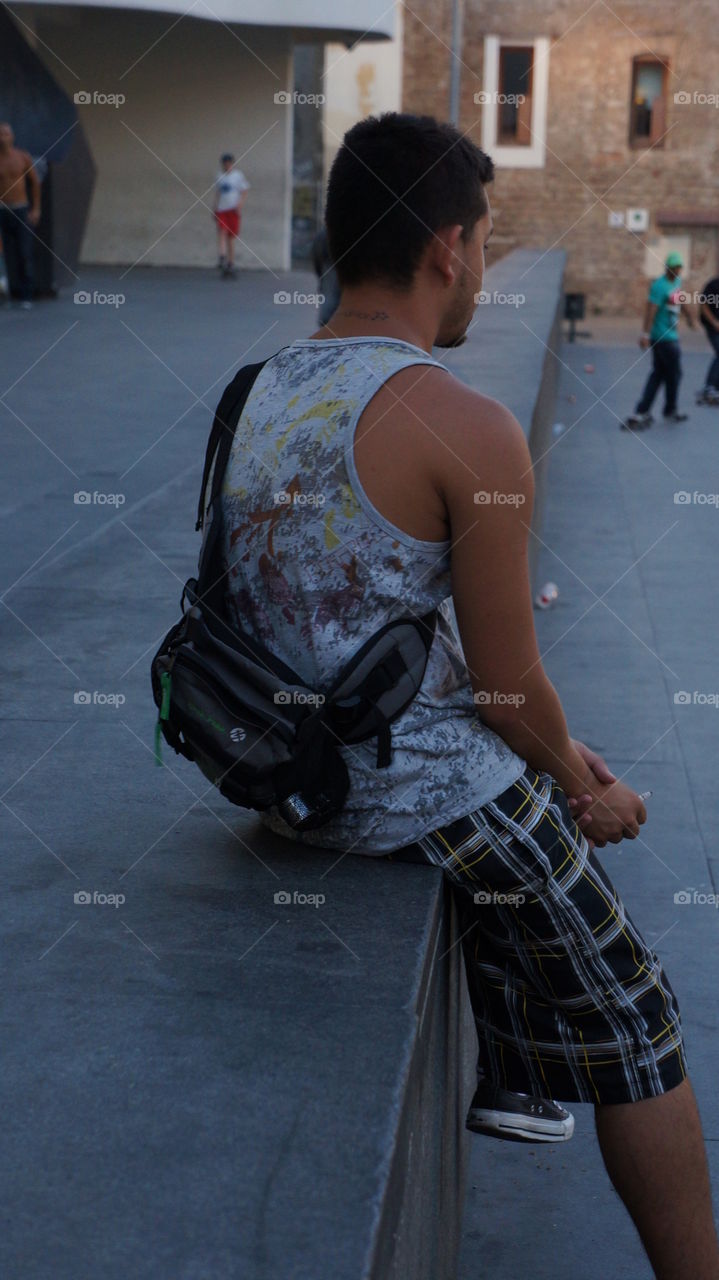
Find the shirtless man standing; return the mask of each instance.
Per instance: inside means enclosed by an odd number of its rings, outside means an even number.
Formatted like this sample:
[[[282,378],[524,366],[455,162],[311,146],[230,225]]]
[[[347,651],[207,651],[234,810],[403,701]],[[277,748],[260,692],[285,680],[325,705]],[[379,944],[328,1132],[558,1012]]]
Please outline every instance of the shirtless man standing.
[[[9,123],[0,121],[0,230],[11,298],[19,298],[21,309],[30,309],[33,289],[32,230],[39,222],[41,210],[40,201],[40,183],[30,154],[15,147],[13,130]]]

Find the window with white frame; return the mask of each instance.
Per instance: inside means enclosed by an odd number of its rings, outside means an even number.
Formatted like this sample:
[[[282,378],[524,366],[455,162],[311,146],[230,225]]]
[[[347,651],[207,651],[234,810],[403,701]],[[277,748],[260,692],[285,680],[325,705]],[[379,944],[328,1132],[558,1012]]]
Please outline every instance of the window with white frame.
[[[499,167],[542,168],[545,162],[548,81],[549,38],[541,37],[530,40],[506,39],[496,36],[486,36],[484,43],[484,89],[475,95],[475,101],[482,105],[482,147]]]

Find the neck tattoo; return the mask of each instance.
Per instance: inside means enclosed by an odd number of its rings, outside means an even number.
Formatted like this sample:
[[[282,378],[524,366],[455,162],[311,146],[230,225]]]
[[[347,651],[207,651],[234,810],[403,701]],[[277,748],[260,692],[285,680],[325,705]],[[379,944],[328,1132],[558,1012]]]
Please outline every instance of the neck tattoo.
[[[372,312],[368,312],[352,309],[341,309],[337,314],[343,316],[349,316],[373,321],[380,320],[389,320],[390,316],[386,311],[380,310]]]

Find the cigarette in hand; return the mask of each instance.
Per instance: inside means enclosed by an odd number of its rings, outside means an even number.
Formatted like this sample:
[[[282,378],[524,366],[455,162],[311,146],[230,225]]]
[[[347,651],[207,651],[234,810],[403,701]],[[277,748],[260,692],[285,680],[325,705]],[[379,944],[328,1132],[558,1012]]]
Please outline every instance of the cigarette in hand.
[[[649,799],[653,794],[651,790],[648,790],[642,793],[639,793],[639,799],[643,801],[643,802]]]

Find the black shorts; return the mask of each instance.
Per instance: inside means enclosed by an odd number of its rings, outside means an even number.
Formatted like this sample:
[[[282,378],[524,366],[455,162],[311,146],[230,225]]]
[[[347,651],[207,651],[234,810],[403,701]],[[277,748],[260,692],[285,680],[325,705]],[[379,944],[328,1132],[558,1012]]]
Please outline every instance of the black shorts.
[[[443,869],[454,886],[471,1000],[479,1041],[480,1071],[501,1087],[567,1101],[625,1103],[658,1095],[680,1084],[687,1074],[678,1006],[657,955],[650,949],[630,917],[612,883],[572,817],[565,794],[550,775],[530,769],[492,802],[424,837],[398,856],[426,860]]]

